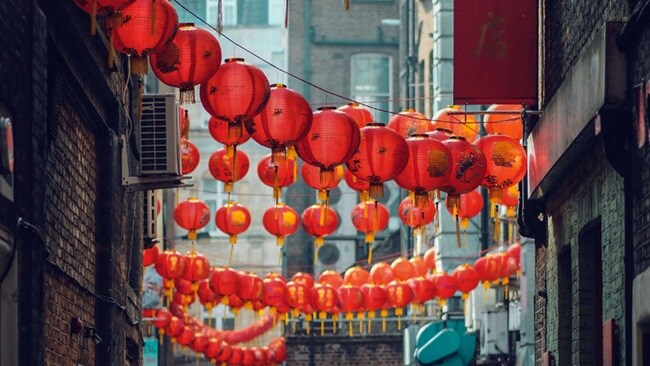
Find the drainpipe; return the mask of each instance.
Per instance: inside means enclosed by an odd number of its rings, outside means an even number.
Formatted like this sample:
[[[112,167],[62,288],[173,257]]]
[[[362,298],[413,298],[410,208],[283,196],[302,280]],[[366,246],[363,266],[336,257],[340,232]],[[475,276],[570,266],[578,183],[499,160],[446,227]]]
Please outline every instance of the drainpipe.
[[[415,108],[415,102],[413,99],[415,96],[415,65],[416,61],[415,48],[415,21],[414,0],[407,0],[406,4],[407,8],[407,17],[406,21],[407,35],[407,74],[406,103],[406,108]]]

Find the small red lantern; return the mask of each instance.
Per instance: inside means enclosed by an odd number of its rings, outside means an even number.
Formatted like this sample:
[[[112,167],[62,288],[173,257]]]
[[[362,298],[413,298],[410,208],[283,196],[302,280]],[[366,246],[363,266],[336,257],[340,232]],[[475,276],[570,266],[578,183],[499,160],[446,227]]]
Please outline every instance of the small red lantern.
[[[430,138],[438,141],[442,142],[448,139],[452,136],[452,131],[447,129],[441,128],[437,128],[432,131],[426,133]]]
[[[320,174],[320,168],[304,162],[301,169],[302,177],[305,183],[312,188],[316,189],[318,192],[318,197],[320,201],[325,201],[327,206],[329,199],[329,191],[337,186],[343,177],[344,173],[344,169],[342,165],[338,165],[333,168],[334,172],[333,174],[323,175]]]
[[[307,233],[315,237],[315,241],[314,241],[316,248],[314,255],[316,257],[318,249],[324,242],[324,237],[333,233],[337,228],[339,224],[338,214],[332,208],[319,204],[314,204],[303,211],[301,218],[302,227]]]
[[[225,183],[224,191],[229,193],[232,192],[234,183],[242,179],[247,173],[250,166],[250,162],[247,154],[242,151],[238,150],[234,152],[234,155],[229,155],[226,148],[215,151],[211,156],[208,164],[210,172],[214,178]]]
[[[372,266],[370,273],[371,282],[378,285],[386,285],[394,280],[394,276],[393,271],[390,265],[384,262],[379,262]]]
[[[518,113],[508,114],[486,114],[484,121],[485,130],[490,134],[502,134],[510,137],[516,140],[521,140],[523,136],[522,105],[510,104],[493,104],[486,110],[489,112],[518,111]]]
[[[464,264],[459,266],[453,271],[452,275],[456,281],[458,290],[462,292],[462,298],[463,300],[467,299],[469,292],[476,288],[479,282],[479,274],[473,267],[468,264]]]
[[[181,139],[181,170],[182,174],[188,174],[192,172],[197,168],[200,161],[200,153],[197,147],[190,140],[186,139]]]
[[[367,283],[370,278],[370,274],[367,270],[362,267],[357,265],[348,269],[344,274],[343,283],[348,285],[361,286]]]
[[[278,161],[274,161],[273,156],[270,154],[260,160],[257,167],[258,176],[263,183],[268,186],[273,187],[273,196],[277,204],[281,196],[281,188],[290,185],[296,181],[297,164],[294,159],[281,159]]]
[[[297,153],[304,162],[320,168],[320,173],[323,177],[320,181],[332,181],[325,176],[334,174],[334,168],[344,163],[350,159],[357,149],[359,145],[360,137],[359,129],[353,119],[346,114],[337,110],[333,107],[321,107],[313,115],[313,122],[306,137],[301,140],[296,146]]]
[[[433,127],[430,120],[423,114],[418,112],[413,109],[407,109],[397,114],[392,116],[389,121],[387,127],[393,130],[405,139],[415,134],[423,134],[433,130]]]
[[[327,316],[326,313],[332,309],[337,305],[338,299],[338,295],[336,290],[331,285],[325,284],[316,284],[310,291],[311,303],[315,310],[319,310],[318,316],[321,321],[321,335],[325,334],[324,333],[324,320]]]
[[[430,271],[434,271],[436,267],[436,256],[435,249],[436,248],[432,247],[425,252],[423,258],[427,267]]]
[[[74,0],[75,4],[85,11],[87,13],[91,15],[91,34],[95,36],[96,30],[96,17],[98,14],[105,15],[111,15],[116,13],[133,3],[134,0]]]
[[[194,341],[195,335],[194,331],[189,327],[190,326],[185,325],[181,333],[177,338],[177,343],[184,347],[188,346]]]
[[[196,27],[191,23],[181,23],[173,39],[162,49],[151,56],[152,69],[161,82],[180,89],[180,102],[195,103],[194,87],[207,81],[218,69],[221,63],[221,47],[216,37],[206,30]]]
[[[280,203],[266,210],[263,215],[262,221],[265,228],[270,234],[276,236],[276,242],[278,246],[283,246],[285,237],[294,233],[297,229],[299,225],[299,218],[297,212],[292,208],[282,203]]]
[[[209,280],[210,286],[214,293],[222,296],[226,296],[230,295],[235,294],[239,286],[239,274],[235,270],[228,268],[218,267],[213,269]]]
[[[130,56],[130,69],[132,74],[143,75],[147,74],[147,56],[161,50],[172,38],[178,29],[178,16],[176,11],[168,0],[137,0],[113,17],[108,17],[107,26],[110,30],[110,36],[116,50]]]
[[[157,258],[159,254],[159,249],[157,245],[155,245],[151,247],[151,248],[143,250],[143,267],[147,267],[155,263]]]
[[[398,214],[403,223],[414,229],[414,235],[422,235],[426,225],[430,223],[434,220],[436,213],[436,207],[432,200],[427,196],[425,202],[418,207],[410,197],[405,197],[400,203],[398,207]]]
[[[372,259],[372,248],[375,238],[375,233],[383,230],[388,227],[389,215],[388,209],[382,204],[377,201],[366,201],[358,204],[351,210],[351,219],[353,224],[358,231],[365,233],[365,241],[369,246],[368,263],[371,263]]]
[[[399,257],[391,263],[391,267],[395,280],[400,281],[406,281],[414,276],[414,269],[412,263],[403,257]]]
[[[228,122],[231,131],[229,135],[238,138],[243,132],[243,124],[247,119],[251,119],[263,110],[270,96],[270,88],[268,80],[263,72],[258,68],[245,62],[243,58],[229,58],[225,62],[207,82],[200,84],[201,101],[206,111],[215,118]]]
[[[188,240],[196,240],[196,231],[204,227],[209,223],[210,217],[210,209],[205,203],[196,198],[189,198],[189,199],[180,203],[174,210],[174,219],[177,224],[188,231]]]
[[[221,341],[216,338],[212,337],[213,338],[209,338],[208,343],[206,347],[203,352],[205,356],[205,357],[211,360],[215,360],[218,355],[223,352],[222,345],[222,341]]]
[[[343,283],[343,278],[339,273],[334,270],[325,270],[320,274],[318,278],[317,283],[322,284],[327,284],[331,285],[334,289],[338,289]]]
[[[196,252],[192,250],[185,256],[186,267],[182,278],[192,283],[192,290],[196,292],[198,289],[198,282],[206,279],[210,274],[210,264],[207,258],[201,254]]]
[[[262,301],[268,306],[276,307],[284,303],[288,290],[285,282],[278,278],[268,278],[263,280],[263,288]]]
[[[311,126],[313,115],[310,105],[302,95],[282,84],[273,84],[270,88],[270,96],[268,102],[262,111],[255,117],[244,122],[246,129],[251,135],[255,141],[261,145],[272,149],[274,162],[286,158],[286,149],[293,146],[305,137]]]
[[[374,118],[371,112],[356,102],[350,102],[345,105],[336,109],[346,114],[352,118],[356,123],[359,128],[365,127],[369,123],[373,122]]]
[[[361,288],[363,299],[363,308],[367,309],[368,315],[368,319],[371,320],[376,317],[376,311],[380,310],[382,313],[387,313],[384,309],[387,299],[387,295],[386,291],[383,287],[376,284],[368,283],[361,286]],[[371,330],[371,326],[372,322],[369,320],[368,327],[368,332],[372,331]]]
[[[315,282],[313,278],[310,274],[301,272],[296,272],[292,277],[292,281],[299,283],[303,283],[304,284],[310,289],[314,286]]]
[[[502,195],[497,201],[498,204],[506,207],[506,212],[505,217],[515,217],[515,210],[519,203],[519,198],[520,194],[517,185],[515,185],[503,190]]]
[[[479,275],[479,279],[482,281],[485,288],[490,288],[490,283],[498,280],[500,276],[501,272],[500,266],[501,264],[499,259],[493,255],[486,255],[476,260],[473,266]]]
[[[199,353],[203,353],[204,351],[207,347],[209,342],[208,337],[205,336],[200,333],[195,333],[194,335],[194,339],[190,345],[190,347],[194,352]]]
[[[436,291],[435,286],[432,280],[424,277],[416,277],[408,280],[407,283],[412,289],[414,294],[413,303],[415,304],[422,305],[423,303],[432,299],[436,296]]]
[[[262,297],[264,286],[262,279],[254,273],[246,272],[239,272],[239,287],[236,294],[242,300],[249,303],[249,304],[260,299]]]
[[[519,243],[514,243],[507,248],[507,252],[510,257],[514,259],[517,264],[518,267],[520,263],[521,251],[521,244]]]
[[[413,300],[414,296],[413,290],[407,283],[395,281],[390,282],[386,287],[387,295],[387,300],[389,304],[395,308],[395,313],[398,317],[398,330],[401,330],[401,316],[403,315],[403,311],[402,307],[406,306]]]
[[[359,201],[364,202],[368,200],[369,196],[368,191],[370,187],[370,183],[355,176],[349,169],[345,169],[344,176],[345,181],[348,186],[352,189],[359,192]]]
[[[407,163],[409,158],[409,149],[404,138],[394,131],[386,127],[381,123],[371,123],[361,129],[361,135],[359,147],[351,158],[346,162],[346,166],[356,177],[370,182],[369,195],[374,198],[378,198],[383,196],[383,182],[393,179],[403,170]]]
[[[411,258],[410,257],[409,261],[413,266],[414,270],[414,274],[413,277],[422,277],[426,276],[428,271],[428,267],[424,259],[420,256],[416,256]]]
[[[486,158],[482,151],[476,146],[469,143],[463,138],[453,136],[443,142],[447,147],[451,154],[452,170],[449,179],[449,185],[445,187],[441,188],[441,190],[451,194],[457,195],[467,193],[476,189],[485,178],[487,162]]]
[[[159,254],[156,260],[155,267],[157,273],[166,280],[163,286],[165,289],[165,293],[169,298],[171,295],[171,290],[174,286],[174,279],[179,278],[183,275],[185,268],[185,259],[183,255],[172,249],[168,249]]]
[[[441,142],[431,138],[426,135],[414,135],[405,140],[409,151],[406,165],[402,172],[395,177],[395,182],[401,187],[409,191],[414,195],[415,205],[419,207],[423,206],[428,198],[429,192],[434,190],[443,188],[448,184],[452,166],[451,163],[451,154],[448,148]]]
[[[174,279],[174,289],[175,291],[184,295],[191,295],[193,292],[192,285],[191,281],[185,279],[181,277],[182,278],[178,278]]]
[[[436,295],[441,303],[445,303],[446,299],[452,297],[458,289],[456,281],[454,277],[450,275],[445,272],[433,274],[430,278],[433,282],[436,289]]]
[[[477,189],[468,193],[460,195],[460,197],[457,208],[452,206],[452,200],[446,200],[445,203],[447,210],[451,215],[461,220],[461,228],[466,229],[469,224],[469,220],[477,215],[481,212],[484,202],[481,194]]]
[[[213,306],[220,301],[221,297],[212,290],[210,286],[210,282],[208,280],[204,280],[198,283],[198,287],[197,294],[199,301],[204,307],[207,312],[211,314]]]
[[[171,341],[172,343],[176,343],[176,337],[180,336],[183,333],[185,325],[182,319],[175,316],[172,316],[169,323],[165,328],[165,334],[172,338]]]
[[[228,122],[216,118],[211,116],[208,122],[208,129],[210,134],[216,141],[221,143],[225,145],[229,150],[243,144],[249,140],[251,136],[247,131],[243,130],[241,135],[235,136],[229,128]]]
[[[285,299],[288,306],[292,308],[292,313],[294,317],[298,315],[299,309],[303,309],[307,305],[309,304],[309,291],[310,287],[301,282],[289,281],[287,284],[287,290]]]
[[[170,323],[172,316],[168,309],[162,308],[157,311],[155,315],[155,319],[152,322],[153,326],[159,329],[159,334],[164,334],[164,328]]]
[[[489,190],[490,201],[495,204],[500,200],[503,190],[519,183],[526,173],[527,162],[526,153],[520,143],[516,140],[504,135],[488,135],[482,137],[476,142],[476,146],[481,149],[487,159],[486,172],[485,177],[481,185],[485,187]]]
[[[495,254],[500,264],[500,276],[503,284],[507,284],[510,277],[515,276],[518,270],[519,266],[516,260],[509,255],[508,252],[500,252]]]
[[[225,342],[221,341],[221,346],[222,350],[221,353],[217,355],[216,360],[216,361],[221,362],[228,362],[232,356],[234,352],[233,347],[229,344]]]
[[[219,208],[215,215],[216,226],[223,232],[230,236],[229,242],[233,245],[237,243],[237,236],[247,230],[251,222],[251,218],[249,210],[244,206],[236,202],[230,202]]]
[[[350,338],[353,334],[352,325],[353,316],[353,312],[361,308],[363,304],[363,295],[361,290],[359,287],[350,285],[345,285],[337,289],[337,295],[339,299],[340,307],[340,311],[346,313],[346,319],[349,323],[349,334]]]
[[[433,129],[440,128],[451,131],[452,135],[463,137],[469,142],[473,142],[479,134],[479,124],[471,113],[470,111],[465,114],[454,114],[460,112],[461,112],[461,107],[453,105],[438,111],[432,118],[432,123]]]

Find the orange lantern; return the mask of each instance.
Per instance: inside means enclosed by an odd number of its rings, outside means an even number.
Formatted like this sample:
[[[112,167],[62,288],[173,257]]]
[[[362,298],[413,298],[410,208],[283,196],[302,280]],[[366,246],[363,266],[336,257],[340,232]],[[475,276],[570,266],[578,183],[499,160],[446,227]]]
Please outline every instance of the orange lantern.
[[[189,199],[178,204],[174,211],[174,219],[177,224],[188,231],[188,240],[196,240],[196,231],[204,227],[209,223],[210,217],[210,209],[205,203],[196,198],[189,198]]]
[[[469,142],[473,142],[479,134],[479,124],[471,113],[472,112],[467,112],[467,114],[454,114],[462,111],[458,105],[452,105],[438,111],[432,118],[432,123],[433,129],[441,128],[451,131],[452,135],[463,137]]]
[[[269,208],[264,212],[262,220],[264,228],[272,235],[276,236],[276,244],[281,247],[284,243],[285,236],[293,234],[297,229],[299,225],[299,218],[297,212],[292,208],[282,203],[279,203],[274,206]]]
[[[396,259],[391,263],[391,268],[393,272],[394,279],[398,281],[406,281],[414,276],[414,269],[412,263],[403,257],[400,257]]]
[[[485,288],[489,288],[491,282],[497,281],[501,273],[500,266],[500,260],[493,255],[486,255],[476,260],[473,266],[479,275],[479,279],[482,281]]]
[[[436,262],[436,257],[435,248],[431,246],[425,253],[423,257],[425,263],[428,269],[428,270],[433,271],[436,269],[436,265],[435,260]]]
[[[349,116],[355,121],[359,128],[365,127],[369,123],[371,123],[374,119],[372,113],[367,109],[362,106],[356,102],[350,102],[345,105],[338,108],[337,110],[341,111]]]
[[[155,263],[157,258],[159,254],[159,249],[157,245],[153,245],[151,248],[145,249],[143,251],[143,267],[147,267]]]
[[[211,289],[217,294],[222,296],[226,296],[230,295],[235,294],[239,286],[239,274],[235,270],[225,267],[217,267],[212,270],[209,281]]]
[[[368,263],[371,263],[372,259],[372,248],[375,238],[375,233],[383,230],[388,227],[389,215],[388,209],[382,204],[375,200],[358,203],[351,211],[351,220],[356,229],[361,232],[365,233],[365,241],[369,246]]]
[[[428,267],[424,259],[420,256],[416,256],[409,259],[409,262],[413,265],[414,272],[413,277],[422,277],[426,276],[428,271]]]
[[[485,187],[489,190],[490,201],[494,204],[498,202],[503,194],[503,190],[519,183],[525,175],[527,165],[526,152],[518,141],[510,137],[503,135],[488,135],[482,137],[476,142],[476,146],[481,150],[487,159],[486,174],[481,185]]]
[[[407,283],[395,281],[390,282],[386,287],[387,295],[387,300],[390,305],[395,308],[395,313],[398,317],[398,330],[401,330],[401,316],[403,315],[403,311],[402,307],[406,306],[413,300],[414,296],[413,290]]]
[[[370,271],[370,278],[373,283],[379,285],[386,285],[394,280],[394,276],[393,271],[390,265],[385,262],[380,262],[373,265]]]
[[[479,274],[473,267],[468,264],[464,264],[457,267],[452,273],[452,275],[455,279],[457,284],[458,290],[462,292],[462,299],[466,300],[469,292],[476,288],[479,282]]]
[[[423,114],[418,112],[413,109],[407,109],[391,117],[387,125],[387,127],[393,130],[405,138],[407,138],[415,134],[422,134],[434,130],[430,120]]]
[[[334,289],[338,289],[343,283],[343,278],[339,273],[334,270],[325,270],[320,274],[318,278],[317,283],[323,284],[327,284],[331,285]]]
[[[345,273],[343,279],[343,283],[348,285],[361,286],[369,281],[370,277],[370,273],[362,267],[357,265],[348,269]]]
[[[508,114],[504,114],[500,113],[496,114],[486,114],[484,121],[485,130],[490,134],[502,134],[510,137],[516,140],[521,140],[523,136],[522,105],[510,104],[492,104],[487,110],[488,112],[519,111],[518,113]]]
[[[446,302],[446,299],[452,297],[458,289],[456,279],[452,276],[445,272],[439,273],[434,274],[429,278],[433,281],[436,291],[436,295],[438,298],[440,303],[443,304]]]

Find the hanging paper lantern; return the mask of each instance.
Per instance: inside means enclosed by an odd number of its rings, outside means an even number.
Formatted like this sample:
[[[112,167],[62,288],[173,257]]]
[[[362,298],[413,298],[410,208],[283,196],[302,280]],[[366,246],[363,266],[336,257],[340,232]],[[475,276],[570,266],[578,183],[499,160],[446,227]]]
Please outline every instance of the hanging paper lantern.
[[[210,217],[210,209],[205,203],[196,198],[189,198],[189,199],[178,204],[174,211],[174,219],[177,224],[188,231],[188,240],[196,240],[196,231],[204,227],[209,223]]]
[[[209,279],[210,287],[214,293],[223,296],[228,296],[236,293],[239,286],[239,274],[234,270],[229,268],[219,267],[215,267],[212,272]]]
[[[195,301],[195,297],[194,293],[186,294],[180,293],[179,291],[175,291],[173,294],[172,301],[173,303],[180,304],[182,307],[182,312],[185,313],[186,311],[186,307],[193,303]]]
[[[156,260],[155,267],[156,272],[165,280],[163,286],[165,289],[165,293],[168,297],[171,296],[171,290],[174,286],[174,279],[179,278],[183,275],[185,268],[185,260],[183,255],[172,249],[168,249],[159,254]]]
[[[380,262],[373,265],[370,272],[370,278],[373,283],[379,285],[386,285],[394,280],[394,276],[393,271],[390,265],[385,262]]]
[[[414,295],[412,302],[420,305],[432,299],[436,296],[436,291],[435,286],[432,280],[424,277],[416,277],[408,280],[407,283],[413,291]]]
[[[514,243],[507,248],[507,252],[510,257],[514,259],[517,264],[518,268],[520,264],[521,252],[521,244],[519,243]]]
[[[441,142],[430,138],[426,135],[414,135],[405,140],[409,149],[408,160],[402,172],[395,177],[395,182],[401,187],[411,192],[414,196],[415,206],[420,207],[424,206],[428,197],[429,192],[434,190],[443,188],[448,184],[451,171],[451,154],[447,147]]]
[[[235,365],[239,365],[242,364],[243,360],[244,354],[241,348],[233,346],[232,349],[232,354],[228,360],[229,364]]]
[[[442,142],[448,139],[452,136],[452,131],[447,129],[441,128],[437,127],[439,128],[436,128],[432,131],[426,133],[426,135],[430,137],[432,139]]]
[[[279,161],[274,161],[270,153],[260,160],[257,167],[258,176],[263,183],[268,186],[273,187],[273,196],[278,204],[281,196],[281,188],[291,185],[296,180],[297,162],[293,159],[282,159]]]
[[[452,276],[455,278],[458,290],[462,292],[462,296],[463,300],[467,299],[469,292],[476,288],[479,282],[479,274],[473,267],[468,264],[464,264],[459,266],[452,272]]]
[[[320,173],[323,177],[320,181],[332,181],[327,176],[333,175],[335,167],[344,163],[350,159],[357,149],[359,145],[360,137],[359,129],[353,119],[344,113],[336,110],[334,107],[323,107],[318,109],[313,115],[313,122],[306,137],[301,140],[296,146],[297,154],[304,162],[320,168]]]
[[[410,197],[405,197],[400,203],[398,207],[398,214],[403,223],[416,230],[415,231],[416,236],[428,224],[434,220],[436,213],[436,206],[430,198],[426,197],[425,203],[420,206],[422,207],[417,207],[414,202]]]
[[[262,221],[265,228],[270,234],[276,236],[276,245],[283,246],[285,237],[294,233],[297,229],[299,225],[299,218],[297,212],[292,208],[282,203],[280,203],[266,210],[263,215]]]
[[[321,335],[324,335],[324,321],[326,318],[328,310],[329,311],[335,307],[338,301],[338,295],[336,290],[331,285],[325,284],[315,284],[313,288],[310,291],[310,296],[311,304],[318,312],[318,316],[321,321]]]
[[[152,321],[152,325],[157,328],[158,328],[158,331],[161,335],[165,333],[165,329],[170,322],[171,322],[172,314],[167,309],[163,308],[157,310],[154,320]]]
[[[484,121],[484,126],[488,134],[502,134],[510,137],[516,140],[521,140],[523,136],[522,105],[512,104],[493,104],[486,110],[490,112],[517,111],[517,113],[509,114],[486,114]]]
[[[172,344],[177,342],[177,337],[181,335],[184,330],[185,325],[183,320],[176,316],[172,316],[170,322],[165,328],[165,332],[171,339]]]
[[[95,36],[96,30],[96,15],[109,15],[114,14],[132,4],[135,0],[74,0],[75,4],[85,11],[87,13],[91,15],[91,34]]]
[[[287,284],[279,278],[270,279],[268,278],[263,280],[263,288],[262,301],[268,306],[276,307],[283,303],[284,303],[288,291]]]
[[[182,332],[181,333],[177,338],[177,343],[184,347],[184,348],[190,345],[194,340],[194,332],[189,326],[185,325]]]
[[[518,141],[504,135],[488,135],[482,137],[476,142],[476,146],[481,149],[487,159],[486,172],[485,177],[481,185],[489,190],[490,201],[494,204],[501,198],[503,190],[511,186],[515,185],[521,181],[525,174],[527,165],[526,152]]]
[[[207,348],[209,341],[208,337],[205,336],[200,333],[195,333],[194,335],[194,339],[190,345],[190,347],[194,352],[199,353],[203,353],[206,348]]]
[[[221,63],[221,47],[216,37],[206,30],[196,27],[191,23],[180,23],[173,39],[162,49],[151,56],[151,63],[153,71],[160,81],[170,86],[180,88],[180,102],[195,103],[194,87],[205,82],[216,73]]]
[[[324,237],[333,233],[337,228],[339,224],[338,214],[332,208],[319,204],[314,204],[303,211],[301,218],[301,223],[304,230],[309,234],[315,237],[315,257],[317,254],[318,249],[324,242]]]
[[[192,286],[192,282],[189,280],[187,280],[182,277],[174,279],[174,289],[175,291],[185,295],[191,295],[193,292]]]
[[[422,277],[426,276],[428,271],[428,267],[424,259],[420,256],[416,256],[409,259],[409,262],[413,265],[414,273],[413,277]]]
[[[469,220],[476,216],[481,212],[484,203],[482,195],[477,189],[468,193],[460,195],[459,201],[457,207],[452,207],[452,200],[446,200],[445,205],[450,215],[455,216],[461,220],[461,227],[464,229],[468,228]]]
[[[343,177],[344,173],[344,169],[342,165],[339,165],[333,168],[334,174],[320,175],[320,168],[307,163],[302,164],[301,173],[303,179],[306,184],[312,188],[318,190],[318,196],[320,201],[328,202],[329,198],[329,191],[337,186]]]
[[[216,362],[216,357],[223,352],[222,346],[222,342],[216,338],[214,337],[208,339],[208,343],[203,352],[206,358],[211,360],[215,360]]]
[[[368,283],[361,286],[363,301],[362,307],[367,311],[368,320],[368,333],[372,332],[371,331],[372,320],[376,317],[376,311],[380,311],[382,316],[383,317],[387,316],[387,312],[385,308],[387,297],[386,291],[384,287],[370,283]]]
[[[500,275],[503,284],[507,284],[509,281],[509,277],[515,276],[517,272],[519,267],[517,261],[508,254],[508,252],[500,252],[495,254],[495,256],[499,262]]]
[[[431,246],[425,253],[423,257],[424,260],[427,267],[430,271],[434,271],[436,269],[436,265],[435,260],[436,262],[436,257],[435,248]]]
[[[375,233],[383,230],[388,227],[389,215],[388,209],[382,204],[377,201],[366,201],[358,204],[351,210],[351,219],[352,223],[358,231],[365,233],[365,241],[369,246],[368,264],[372,262],[372,246],[375,240]]]
[[[199,301],[204,307],[207,312],[210,313],[212,312],[212,308],[221,300],[221,296],[220,296],[213,291],[210,286],[210,282],[208,280],[204,280],[198,283],[198,287],[197,294]]]
[[[270,96],[270,88],[268,80],[262,71],[258,68],[245,62],[243,58],[229,58],[225,62],[207,82],[200,84],[201,101],[206,111],[215,118],[228,122],[231,131],[230,136],[239,137],[243,132],[243,123],[260,113],[267,103]]]
[[[432,123],[433,129],[442,128],[451,131],[452,135],[463,137],[469,142],[473,142],[478,135],[480,129],[479,124],[471,113],[465,114],[450,114],[450,113],[460,112],[461,108],[455,105],[451,105],[438,111],[432,118]]]
[[[227,121],[221,120],[211,116],[208,122],[208,129],[211,136],[218,142],[224,144],[227,148],[229,147],[233,148],[243,144],[249,140],[251,136],[247,131],[243,130],[240,135],[236,135],[229,129],[229,125]]]
[[[242,151],[238,150],[233,155],[229,155],[226,149],[219,149],[212,154],[208,163],[209,170],[213,177],[218,180],[225,183],[224,191],[229,193],[232,192],[234,183],[240,180],[247,174],[250,164],[247,154]]]
[[[361,290],[359,287],[350,285],[345,285],[337,289],[337,294],[339,299],[340,307],[340,311],[346,313],[345,317],[349,324],[349,336],[353,336],[352,323],[353,317],[353,313],[362,307],[363,303],[363,295]]]
[[[395,280],[400,281],[406,281],[414,276],[414,269],[412,264],[406,259],[402,257],[398,257],[391,264],[391,269],[392,269]]]
[[[387,295],[387,301],[391,306],[395,308],[395,313],[398,317],[398,330],[401,330],[401,317],[403,314],[403,307],[409,304],[413,300],[414,294],[412,288],[408,284],[404,282],[393,281],[386,286]]]
[[[314,286],[315,282],[313,278],[310,274],[301,272],[296,272],[292,277],[292,281],[304,284],[310,289]]]
[[[229,243],[233,245],[237,243],[237,236],[247,230],[251,222],[251,218],[249,210],[244,206],[236,202],[230,202],[219,208],[215,215],[215,222],[217,227],[223,232],[229,235],[230,238]]]
[[[181,170],[182,174],[188,174],[192,172],[197,168],[200,161],[200,153],[197,147],[190,140],[186,139],[181,139]]]
[[[220,354],[216,356],[216,361],[225,363],[228,362],[233,355],[234,351],[233,346],[225,342],[221,342],[221,346],[222,350]]]
[[[356,102],[350,102],[345,105],[336,109],[351,117],[356,123],[359,128],[365,127],[369,123],[373,122],[374,118],[371,112]]]
[[[151,248],[143,250],[143,267],[147,267],[155,263],[159,253],[159,249],[157,245],[155,245],[151,247]]]
[[[369,191],[370,197],[378,198],[383,196],[383,183],[396,177],[403,170],[407,163],[409,158],[409,149],[404,138],[394,131],[386,127],[381,123],[372,123],[361,129],[361,137],[359,147],[351,158],[346,162],[346,166],[356,177],[370,182],[370,186]]]
[[[345,169],[344,176],[345,181],[348,186],[352,189],[359,192],[359,201],[364,202],[368,200],[369,196],[368,191],[370,187],[370,183],[355,176],[349,169]]]
[[[310,105],[302,95],[282,84],[273,84],[270,88],[270,97],[264,109],[252,119],[247,119],[244,123],[246,130],[250,133],[254,140],[261,145],[272,149],[274,162],[286,158],[286,149],[293,146],[305,137],[311,126],[313,115]]]
[[[415,134],[424,134],[433,130],[433,127],[430,120],[423,114],[418,112],[413,109],[407,109],[397,114],[392,116],[388,122],[387,127],[393,130],[405,139]]]
[[[147,56],[159,51],[170,41],[177,31],[178,27],[178,16],[176,11],[168,0],[137,0],[122,10],[120,14],[107,20],[107,24],[113,44],[116,50],[129,56],[131,73],[144,76],[147,72]]]
[[[433,282],[436,289],[436,296],[442,304],[449,298],[453,296],[458,289],[456,281],[454,277],[450,275],[445,272],[433,274],[430,278]]]
[[[262,296],[264,288],[263,282],[261,278],[255,274],[250,272],[239,272],[239,286],[237,290],[236,294],[242,301],[248,302],[248,307],[253,302],[259,300]]]
[[[192,283],[192,290],[195,292],[198,288],[198,282],[207,279],[210,274],[210,264],[207,258],[201,254],[196,252],[192,250],[185,257],[186,267],[182,278]]]
[[[519,203],[519,196],[520,194],[517,185],[514,185],[502,191],[502,196],[494,201],[499,205],[502,205],[506,207],[506,211],[505,216],[508,217],[515,217],[515,210]]]
[[[501,273],[500,267],[500,263],[499,259],[492,255],[486,255],[476,260],[473,266],[479,275],[479,279],[482,281],[485,288],[489,287],[491,282],[498,280]]]
[[[317,283],[323,284],[327,284],[331,285],[334,289],[338,289],[343,283],[343,278],[337,271],[333,270],[325,270],[320,274],[318,278]]]
[[[362,267],[357,265],[350,268],[345,272],[343,279],[343,283],[347,285],[361,286],[364,284],[368,283],[370,278],[370,274],[367,270]]]
[[[285,299],[288,306],[292,308],[292,313],[294,317],[298,315],[300,309],[302,309],[308,304],[310,300],[309,293],[310,287],[301,282],[289,281],[287,284],[287,290]]]

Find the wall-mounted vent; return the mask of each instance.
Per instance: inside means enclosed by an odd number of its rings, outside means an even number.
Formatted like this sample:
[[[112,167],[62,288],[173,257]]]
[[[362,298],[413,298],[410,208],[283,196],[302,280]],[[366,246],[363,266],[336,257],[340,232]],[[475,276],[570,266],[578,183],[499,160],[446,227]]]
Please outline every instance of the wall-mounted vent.
[[[142,115],[139,129],[140,145],[140,171],[143,176],[150,175],[180,175],[180,150],[178,114],[179,108],[174,94],[161,94],[157,95],[144,95],[142,99]]]

